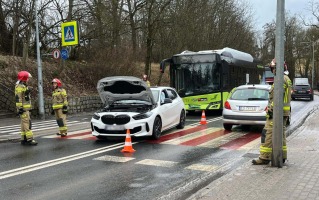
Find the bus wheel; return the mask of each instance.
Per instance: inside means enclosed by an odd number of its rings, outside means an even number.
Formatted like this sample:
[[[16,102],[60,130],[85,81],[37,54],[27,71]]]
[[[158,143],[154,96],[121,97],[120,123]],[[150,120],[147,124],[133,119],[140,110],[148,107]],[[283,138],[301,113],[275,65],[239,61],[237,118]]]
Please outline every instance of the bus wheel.
[[[233,125],[231,124],[223,124],[224,129],[230,131],[231,131]]]

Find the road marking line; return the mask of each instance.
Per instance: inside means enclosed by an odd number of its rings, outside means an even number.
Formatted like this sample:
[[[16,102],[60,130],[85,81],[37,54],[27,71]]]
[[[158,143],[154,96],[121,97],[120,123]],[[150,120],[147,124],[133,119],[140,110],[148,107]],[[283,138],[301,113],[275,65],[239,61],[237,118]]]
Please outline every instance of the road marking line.
[[[244,134],[240,132],[232,132],[228,134],[227,134],[206,142],[199,145],[197,146],[201,147],[212,148],[216,148],[234,139],[241,137]]]
[[[32,127],[32,131],[38,131],[45,130],[49,129],[58,128],[57,124],[55,124],[49,127],[45,126],[45,128],[36,127]],[[5,131],[1,131],[0,133],[8,133],[12,135],[18,134],[21,132],[12,132],[15,131],[20,131],[16,129],[15,130]],[[73,126],[78,125],[83,123],[76,122],[78,123],[70,123],[66,125],[68,126]]]
[[[225,149],[237,149],[246,144],[260,137],[260,133],[252,132],[250,132],[238,138],[228,142],[220,146],[220,148]]]
[[[101,148],[84,152],[64,157],[47,161],[27,166],[18,168],[11,170],[5,171],[0,173],[0,180],[3,179],[14,176],[19,175],[30,172],[49,167],[76,160],[94,155],[117,149],[122,148],[124,144],[124,142],[120,143]],[[138,142],[133,143],[134,144]]]
[[[56,120],[52,121],[54,120],[50,121],[46,121],[39,123],[33,123],[32,121],[32,127],[41,127],[51,125],[57,125]],[[21,125],[19,124],[20,125],[16,125],[6,126],[0,127],[1,133],[3,129],[4,131],[5,129],[5,131],[9,129],[13,130],[15,129],[19,129]],[[70,123],[82,123],[84,122],[75,121],[71,121],[67,120],[67,124]]]
[[[114,156],[107,155],[99,157],[92,159],[95,160],[104,161],[119,162],[123,163],[126,162],[130,161],[135,159],[136,158],[128,157],[124,157]]]
[[[70,132],[68,132],[68,136],[71,136],[77,134],[85,133],[91,136],[92,136],[90,131],[92,130],[90,129],[85,129],[83,130],[76,131]],[[62,136],[53,135],[49,135],[47,136],[43,136],[40,138],[59,138]],[[88,132],[90,133],[87,133]]]
[[[206,129],[191,133],[191,134],[186,135],[176,138],[160,143],[163,144],[170,144],[177,145],[184,142],[191,140],[200,136],[206,135],[211,133],[212,132],[221,129],[219,128],[210,128]]]
[[[207,122],[208,123],[221,120],[222,119],[224,118],[221,117],[216,117],[218,118],[209,119],[211,120],[206,120]],[[199,126],[200,125],[200,121],[199,119],[197,123],[190,124],[189,126]]]
[[[56,120],[47,120],[49,121],[39,122],[32,122],[33,125],[45,123],[50,123],[55,122],[56,124]],[[15,127],[20,128],[21,125],[19,124],[17,125],[13,125],[5,126],[1,126],[0,129],[3,129]]]
[[[196,138],[192,140],[191,140],[181,143],[181,145],[193,146],[197,146],[198,145],[206,142],[213,139],[220,137],[224,135],[227,135],[232,132],[225,130],[221,128],[219,128],[219,129],[206,135],[201,136]]]
[[[179,162],[169,161],[159,160],[149,159],[145,159],[141,161],[140,161],[134,164],[137,164],[146,165],[153,166],[168,167],[172,167],[177,165],[178,163]]]
[[[258,145],[259,143],[260,146],[261,140],[260,142],[260,138],[261,137],[257,138],[254,140],[244,145],[237,149],[238,150],[248,150],[252,149]],[[259,150],[259,146],[258,146],[258,150]]]
[[[168,134],[163,135],[157,140],[147,140],[147,142],[152,143],[160,143],[176,138],[189,134],[193,133],[195,131],[205,130],[208,127],[206,126],[194,126],[196,127],[192,127],[188,129],[180,130],[179,131]]]
[[[187,169],[194,170],[203,171],[210,172],[215,170],[220,166],[210,165],[196,164],[192,164],[194,165],[191,165],[187,167],[184,168]]]

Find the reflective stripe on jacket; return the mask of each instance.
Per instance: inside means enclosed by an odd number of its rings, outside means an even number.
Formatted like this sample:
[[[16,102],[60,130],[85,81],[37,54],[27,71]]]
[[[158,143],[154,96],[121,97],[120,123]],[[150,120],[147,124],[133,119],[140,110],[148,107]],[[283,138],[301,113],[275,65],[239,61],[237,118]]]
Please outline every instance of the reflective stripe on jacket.
[[[67,99],[67,95],[66,90],[61,88],[58,88],[54,90],[52,94],[52,107],[55,111],[55,109],[60,109],[64,106],[67,106],[68,104]]]
[[[22,108],[25,110],[30,110],[31,108],[31,102],[30,93],[26,91],[29,91],[29,88],[22,82],[21,82],[15,86],[15,91],[16,107],[18,111],[21,107]]]

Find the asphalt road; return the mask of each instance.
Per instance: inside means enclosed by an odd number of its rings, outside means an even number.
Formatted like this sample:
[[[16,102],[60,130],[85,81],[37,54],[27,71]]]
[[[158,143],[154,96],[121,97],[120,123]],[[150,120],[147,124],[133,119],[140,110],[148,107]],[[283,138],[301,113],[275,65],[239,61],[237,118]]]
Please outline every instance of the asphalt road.
[[[55,135],[57,129],[56,124],[48,120],[44,122],[34,121],[34,129],[39,146],[22,146],[16,140],[0,143],[2,151],[0,155],[0,191],[1,199],[149,199],[185,199],[206,185],[258,155],[247,154],[249,149],[259,144],[261,127],[252,127],[248,129],[237,125],[231,132],[223,131],[220,113],[206,113],[208,125],[198,125],[202,113],[187,116],[187,125],[183,130],[173,129],[164,133],[160,140],[156,141],[145,138],[133,138],[133,148],[137,151],[131,154],[121,153],[124,143],[124,138],[110,141],[100,141],[91,136],[89,130],[89,124],[90,116],[75,116],[69,117],[70,133],[67,138],[62,139]],[[303,101],[294,101],[293,106],[291,130],[302,122],[302,116],[308,114],[317,105],[318,97],[313,102]],[[14,135],[18,129],[17,124],[8,125],[7,121],[5,125],[0,125],[0,135]]]

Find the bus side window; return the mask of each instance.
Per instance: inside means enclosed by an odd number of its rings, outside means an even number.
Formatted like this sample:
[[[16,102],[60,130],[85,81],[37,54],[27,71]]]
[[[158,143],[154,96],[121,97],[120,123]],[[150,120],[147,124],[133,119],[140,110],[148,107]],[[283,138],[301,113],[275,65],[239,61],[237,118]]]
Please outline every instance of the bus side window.
[[[225,89],[229,89],[229,66],[227,62],[223,61],[222,62],[222,88]]]

